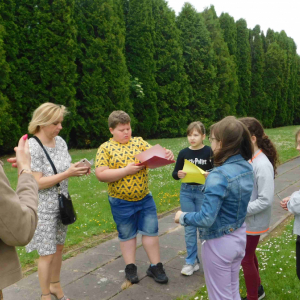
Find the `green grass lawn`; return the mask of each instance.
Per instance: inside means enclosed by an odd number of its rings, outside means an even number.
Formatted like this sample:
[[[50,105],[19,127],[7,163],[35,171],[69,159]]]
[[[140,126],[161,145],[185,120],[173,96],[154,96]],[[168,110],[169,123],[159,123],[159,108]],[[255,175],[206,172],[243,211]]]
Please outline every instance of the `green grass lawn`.
[[[107,199],[107,184],[98,182],[92,169],[92,174],[88,176],[72,178],[69,179],[69,190],[79,217],[75,224],[69,226],[65,248],[65,252],[81,247],[87,247],[97,240],[117,230],[111,214],[109,203]],[[162,213],[179,206],[179,198],[180,182],[173,179],[171,174],[175,165],[169,165],[158,169],[150,170],[149,182],[150,188],[156,202],[158,213]],[[298,155],[298,153],[295,149],[294,134],[297,130],[296,126],[286,127],[266,130],[266,132],[276,145],[280,155],[281,164],[289,159]],[[159,144],[173,151],[176,158],[179,151],[188,146],[187,140],[184,136],[183,138],[152,140],[147,141],[152,145]],[[37,263],[35,261],[38,256],[36,252],[26,253],[24,247],[19,247],[18,251],[24,271]],[[97,149],[90,150],[70,150],[73,162],[76,162],[83,158],[91,159],[95,157]],[[4,157],[4,168],[13,188],[15,188],[17,183],[17,174],[16,170],[11,168]],[[209,144],[206,138],[205,144]]]

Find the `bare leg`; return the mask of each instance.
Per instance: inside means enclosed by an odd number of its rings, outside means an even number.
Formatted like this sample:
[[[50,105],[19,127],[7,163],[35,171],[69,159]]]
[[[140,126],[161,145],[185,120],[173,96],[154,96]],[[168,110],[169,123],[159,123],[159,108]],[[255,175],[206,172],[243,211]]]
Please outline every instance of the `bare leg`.
[[[156,264],[160,262],[160,257],[159,240],[158,236],[147,236],[143,235],[142,238],[142,243],[145,250],[147,254],[151,264]]]
[[[38,274],[40,286],[42,291],[42,295],[46,295],[41,297],[44,300],[51,300],[50,289],[51,269],[51,267],[55,254],[51,254],[51,255],[44,256],[40,256],[39,258],[38,265]]]
[[[3,297],[2,290],[0,290],[0,300],[3,300]]]
[[[59,300],[61,298],[65,295],[64,294],[61,287],[60,280],[60,276],[62,261],[62,252],[64,245],[57,245],[57,250],[54,256],[51,269],[51,283],[50,289],[51,293],[55,294]]]
[[[124,242],[120,242],[120,246],[125,263],[127,265],[132,263],[135,264],[136,245],[136,238],[134,238]]]

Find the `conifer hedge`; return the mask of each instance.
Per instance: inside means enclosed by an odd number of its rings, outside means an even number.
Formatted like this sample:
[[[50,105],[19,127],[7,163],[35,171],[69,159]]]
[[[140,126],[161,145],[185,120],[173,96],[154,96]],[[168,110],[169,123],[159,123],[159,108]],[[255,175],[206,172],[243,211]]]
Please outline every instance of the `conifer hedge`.
[[[110,136],[107,127],[107,118],[111,111],[119,109],[125,110],[131,115],[134,134],[149,138],[184,136],[188,122],[200,120],[207,126],[227,115],[253,116],[261,120],[265,127],[285,126],[300,123],[300,60],[294,40],[283,31],[275,33],[271,28],[264,34],[259,25],[249,29],[245,19],[235,20],[227,12],[218,16],[213,6],[199,13],[190,3],[185,3],[178,15],[169,7],[166,0],[53,0],[49,1],[5,0],[0,2],[0,154],[12,151],[20,136],[26,132],[33,110],[41,104],[48,101],[67,106],[70,112],[66,119],[62,133],[70,147],[79,148],[97,147]]]

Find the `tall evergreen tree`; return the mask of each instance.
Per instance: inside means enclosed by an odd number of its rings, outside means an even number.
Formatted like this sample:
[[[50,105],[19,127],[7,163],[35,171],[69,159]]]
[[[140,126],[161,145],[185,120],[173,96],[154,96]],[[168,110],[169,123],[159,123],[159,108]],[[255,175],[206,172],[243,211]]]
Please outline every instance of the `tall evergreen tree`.
[[[236,24],[233,17],[232,17],[227,13],[222,13],[219,18],[220,25],[223,31],[223,33],[224,39],[227,44],[229,51],[230,55],[233,55],[236,60],[237,48],[237,29]]]
[[[277,108],[278,103],[280,107],[282,87],[283,87],[283,72],[285,61],[285,54],[283,50],[279,46],[276,42],[272,42],[274,43],[269,44],[268,49],[266,53],[265,58],[264,82],[264,88],[267,102],[270,104],[264,112],[264,125],[267,127],[272,127],[275,120]]]
[[[155,80],[156,70],[154,57],[155,53],[154,40],[154,20],[152,14],[153,2],[146,0],[129,0],[126,4],[126,58],[128,69],[133,78],[137,78],[142,82],[144,91],[145,97],[137,97],[135,94],[131,93],[131,99],[133,100],[134,108],[134,114],[138,123],[135,129],[135,134],[147,137],[155,135],[157,128],[158,121],[157,100],[157,84]]]
[[[295,58],[296,64],[295,63],[296,73],[296,79],[295,98],[295,105],[294,120],[294,124],[299,125],[300,123],[300,56],[298,55],[297,54]]]
[[[269,28],[267,31],[266,37],[265,52],[267,52],[269,45],[275,42],[276,42],[275,34],[273,30]]]
[[[123,17],[123,13],[122,2],[113,0],[105,0],[95,1],[89,0],[79,1],[76,1],[76,21],[78,30],[77,39],[78,43],[77,66],[77,70],[79,77],[77,88],[78,113],[77,122],[73,133],[76,138],[71,139],[78,143],[73,146],[88,147],[97,147],[101,141],[107,140],[110,135],[107,126],[107,119],[110,113],[114,110],[124,110],[130,114],[132,113],[132,104],[129,98],[129,74],[127,69],[124,50],[125,50],[125,25]]]
[[[11,120],[11,116],[9,112],[9,103],[7,98],[3,92],[8,82],[9,65],[6,61],[6,57],[4,49],[3,40],[5,32],[2,24],[2,19],[0,15],[0,149],[5,151],[5,144],[9,143],[9,132]],[[3,9],[0,3],[0,10]]]
[[[27,127],[24,132],[21,130],[22,124],[24,124],[22,112],[22,109],[18,109],[16,98],[13,96],[19,93],[19,84],[21,79],[25,82],[27,78],[24,78],[16,71],[18,63],[18,58],[17,58],[19,46],[16,38],[18,35],[18,28],[15,22],[16,16],[15,1],[11,0],[7,0],[0,3],[0,34],[1,38],[0,55],[0,74],[0,90],[1,106],[0,111],[1,115],[0,126],[0,149],[1,153],[11,152],[17,143],[22,133],[27,132]]]
[[[248,116],[251,88],[250,90],[251,84],[251,55],[249,39],[249,32],[246,21],[243,19],[241,19],[236,22],[237,30],[237,52],[236,56],[237,64],[237,71],[239,86],[238,91],[238,95],[237,114],[240,116]]]
[[[165,0],[153,0],[153,15],[155,27],[154,43],[155,51],[154,57],[156,64],[156,72],[155,77],[157,85],[157,97],[158,99],[157,106],[159,117],[159,124],[158,133],[159,137],[170,137],[181,136],[185,134],[189,113],[188,109],[189,97],[189,88],[187,76],[185,72],[181,46],[180,43],[180,32],[176,25],[176,21],[175,12],[169,8]]]
[[[268,49],[267,44],[267,40],[265,35],[263,31],[261,33],[262,44],[264,53],[268,52],[267,51],[267,47]]]
[[[39,2],[24,0],[25,1],[16,0],[13,9],[8,16],[10,21],[7,32],[8,36],[7,41],[7,57],[11,68],[10,81],[7,88],[7,95],[11,102],[13,111],[18,111],[17,122],[20,127],[20,133],[26,132],[32,111],[40,104],[48,101],[66,105],[71,113],[72,117],[66,124],[63,133],[68,141],[68,134],[73,125],[75,120],[75,89],[74,84],[76,79],[75,52],[75,28],[73,20],[73,0],[59,0]]]
[[[76,29],[74,19],[74,0],[54,0],[39,3],[33,7],[35,14],[36,30],[31,33],[33,36],[34,32],[38,35],[34,52],[37,56],[38,65],[35,71],[37,76],[34,76],[34,82],[36,94],[35,97],[40,104],[47,101],[65,105],[70,112],[70,116],[64,126],[62,133],[68,142],[70,139],[69,133],[74,126],[76,119],[75,83],[77,78],[75,61],[76,57]],[[31,61],[36,60],[33,57]]]
[[[264,111],[268,109],[269,104],[264,94],[263,82],[264,64],[264,52],[262,43],[260,26],[258,24],[251,32],[250,38],[251,56],[251,71],[252,69],[251,76],[251,100],[249,103],[249,108],[248,115],[255,117],[260,120],[264,123]]]
[[[294,111],[293,105],[294,106],[292,99],[289,99],[289,83],[291,79],[291,68],[292,58],[289,40],[285,32],[281,31],[280,33],[276,35],[276,41],[285,53],[285,62],[284,67],[282,71],[283,75],[281,98],[278,103],[276,115],[275,126],[283,126],[288,124],[290,117],[293,113],[290,115],[288,110]],[[291,106],[289,109],[289,104]]]
[[[228,47],[223,37],[223,33],[217,16],[215,10],[212,5],[209,9],[205,9],[202,14],[204,18],[207,29],[209,30],[212,43],[212,47],[214,50],[215,55],[214,62],[217,72],[216,81],[218,89],[218,99],[216,105],[216,114],[215,119],[219,120],[223,118],[228,115],[232,115],[236,114],[236,108],[238,93],[237,94],[238,82],[236,72],[236,65],[233,58],[229,53]]]
[[[290,68],[290,74],[288,84],[287,108],[287,116],[286,125],[290,125],[293,124],[293,116],[295,112],[296,99],[297,87],[296,88],[297,82],[297,71],[296,64],[297,66],[296,58],[297,52],[297,47],[293,39],[292,38],[288,38],[289,47],[287,52],[288,56],[289,57],[287,57]]]
[[[192,88],[192,94],[189,105],[190,115],[189,121],[200,120],[207,125],[209,125],[215,117],[215,113],[218,89],[216,81],[216,70],[213,64],[214,60],[214,51],[213,51],[209,32],[207,29],[202,15],[198,13],[192,5],[188,3],[185,3],[177,19],[177,23],[178,27],[181,31],[181,42],[183,49],[183,55],[185,62],[185,69],[189,79],[190,84]]]

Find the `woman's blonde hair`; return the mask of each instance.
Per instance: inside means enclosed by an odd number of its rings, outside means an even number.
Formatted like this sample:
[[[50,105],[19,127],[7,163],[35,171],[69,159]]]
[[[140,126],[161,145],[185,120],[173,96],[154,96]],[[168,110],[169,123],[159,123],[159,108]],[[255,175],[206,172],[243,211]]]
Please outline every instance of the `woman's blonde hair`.
[[[38,133],[42,125],[43,126],[47,126],[52,124],[59,120],[60,118],[65,116],[68,112],[65,106],[61,105],[53,104],[55,103],[46,102],[38,107],[33,113],[33,115],[28,127],[28,130],[30,134],[34,134]]]

